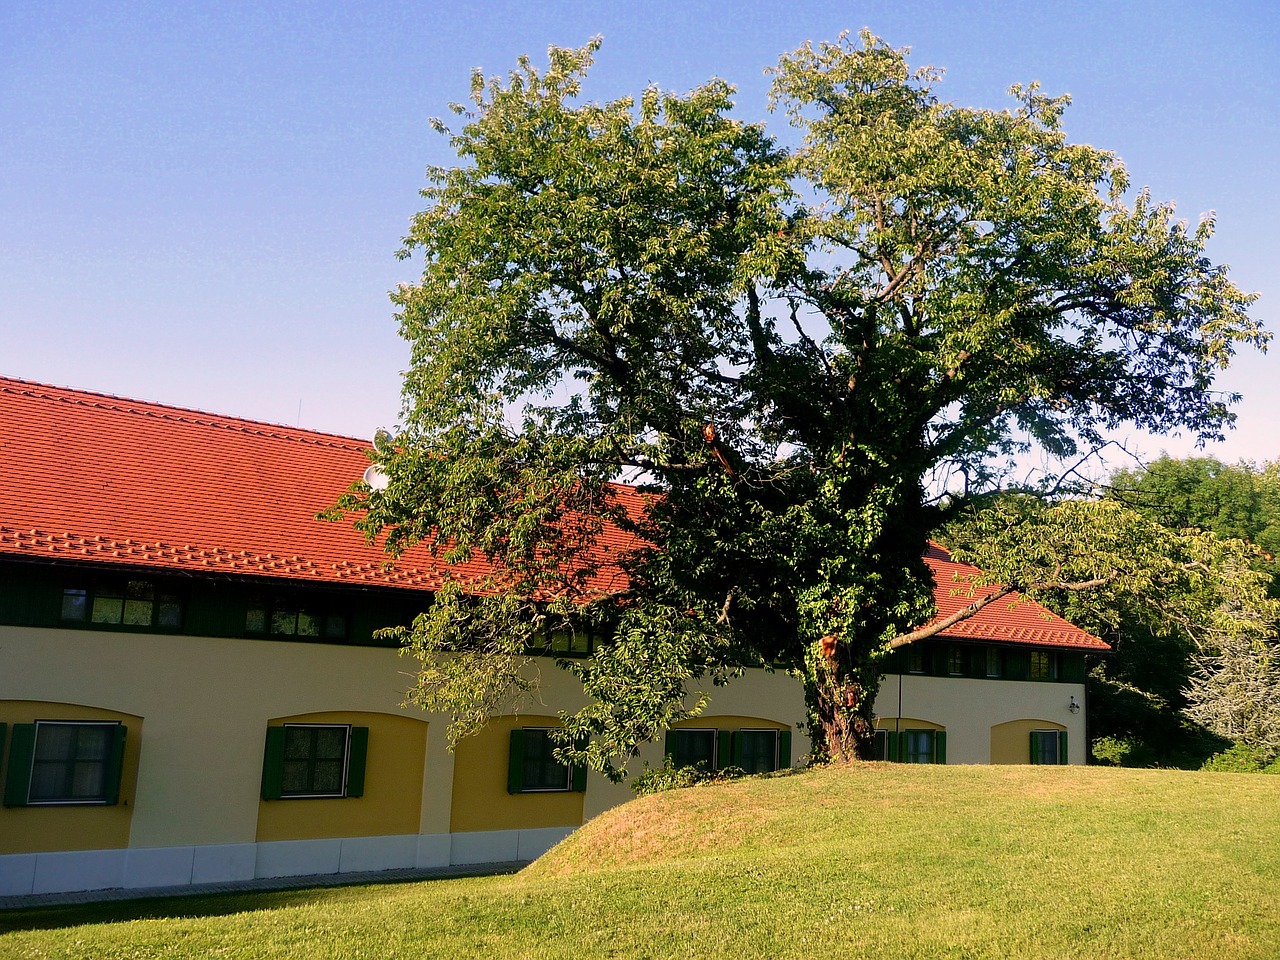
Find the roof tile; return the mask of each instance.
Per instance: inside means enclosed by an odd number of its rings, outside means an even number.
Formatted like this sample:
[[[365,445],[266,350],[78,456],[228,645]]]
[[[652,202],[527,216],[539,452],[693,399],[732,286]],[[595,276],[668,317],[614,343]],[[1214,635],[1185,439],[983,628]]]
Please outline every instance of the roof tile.
[[[444,568],[425,547],[411,550],[392,566],[379,548],[368,544],[348,525],[314,519],[368,467],[365,442],[330,434],[0,377],[0,553],[12,556],[55,555],[105,563],[179,570],[211,570],[313,582],[357,582],[428,590],[440,587]],[[947,636],[1077,648],[1107,649],[1103,642],[1015,594],[946,631]],[[978,570],[953,561],[943,548],[932,545],[925,557],[936,579],[939,618],[972,601],[967,586]],[[601,590],[617,589],[625,575],[610,561],[635,543],[619,529],[609,527],[598,545],[602,566],[591,586]],[[631,509],[642,509],[642,498],[626,488],[618,488]],[[482,564],[465,564],[465,575],[482,575]]]

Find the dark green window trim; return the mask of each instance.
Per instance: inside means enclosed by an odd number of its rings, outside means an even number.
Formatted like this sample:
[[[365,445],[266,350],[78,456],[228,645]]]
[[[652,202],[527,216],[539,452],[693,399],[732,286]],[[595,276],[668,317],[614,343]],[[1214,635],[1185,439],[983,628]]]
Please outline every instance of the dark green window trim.
[[[667,732],[664,744],[665,755],[677,767],[693,766],[712,772],[733,767],[742,769],[750,774],[789,769],[792,765],[792,733],[791,729],[763,728],[746,728],[738,730],[706,728],[677,728]],[[713,738],[709,765],[706,759],[707,749],[691,750],[685,738],[704,737]],[[767,735],[768,743],[764,743],[760,735]]]
[[[959,678],[1067,683],[1084,683],[1086,671],[1085,652],[1074,650],[1037,649],[1023,647],[959,642],[917,641],[893,652],[885,666],[885,674],[920,675],[954,679]]]
[[[1059,676],[1059,665],[1057,651],[1031,650],[1030,656],[1029,679],[1037,681],[1056,681]]]
[[[1001,679],[1005,676],[1004,663],[1004,652],[1000,647],[990,646],[983,649],[983,676],[987,679]]]
[[[921,729],[912,728],[898,732],[883,730],[885,755],[883,759],[898,762],[945,764],[947,752],[947,735],[945,730]]]
[[[265,742],[261,794],[263,800],[292,799],[333,799],[362,797],[364,791],[369,735],[369,728],[339,724],[313,724],[299,723],[267,727]],[[341,731],[343,739],[341,749],[325,750],[320,742],[321,731]],[[342,767],[338,780],[339,786],[324,788],[323,783],[333,762],[341,762]]]
[[[748,728],[733,732],[733,749],[734,765],[744,770],[749,774],[773,772],[790,765],[790,731],[785,731],[787,735],[786,754],[786,762],[783,764],[782,731],[775,728]]]
[[[586,768],[581,766],[566,767],[549,755],[555,746],[550,727],[513,728],[510,733],[507,790],[510,795],[520,794],[582,792],[586,790]],[[563,770],[563,785],[559,785],[558,770]]]
[[[720,768],[717,755],[718,731],[712,728],[678,728],[666,731],[664,751],[666,757],[670,758],[673,768],[694,767],[711,773]]]
[[[344,641],[348,637],[351,618],[348,613],[295,597],[273,597],[269,603],[260,597],[248,600],[245,607],[244,636],[307,641]]]
[[[1063,730],[1044,729],[1030,731],[1030,763],[1034,765],[1064,765],[1068,763],[1067,738],[1067,731]]]
[[[90,584],[84,581],[65,586],[62,591],[59,626],[140,632],[179,633],[183,631],[185,603],[178,593],[150,579],[131,579]]]
[[[585,626],[580,628],[553,631],[550,635],[544,633],[537,635],[529,645],[528,650],[531,655],[551,656],[561,658],[575,658],[590,656],[597,647],[596,637],[590,628]]]
[[[39,720],[28,724],[15,724],[10,747],[3,802],[6,807],[31,806],[112,806],[119,802],[127,728],[116,721],[79,721]],[[82,753],[82,732],[88,734],[91,727],[94,734],[103,734],[100,747],[87,756]],[[45,795],[32,797],[32,790],[41,788],[49,790]],[[51,773],[37,777],[36,769],[39,764]],[[85,789],[86,781],[97,782],[98,788],[91,791]],[[42,756],[42,731],[49,751]],[[59,742],[49,742],[57,735]],[[52,777],[53,785],[45,783]]]

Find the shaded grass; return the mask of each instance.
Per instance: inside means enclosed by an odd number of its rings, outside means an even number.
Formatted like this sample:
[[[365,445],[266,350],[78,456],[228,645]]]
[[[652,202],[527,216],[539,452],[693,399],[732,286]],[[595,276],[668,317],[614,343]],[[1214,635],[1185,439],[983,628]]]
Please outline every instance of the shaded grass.
[[[299,957],[735,957],[1280,957],[1280,779],[1260,776],[1082,768],[862,766],[690,789],[648,797],[606,813],[518,875],[344,888],[113,903],[0,914],[0,957]]]

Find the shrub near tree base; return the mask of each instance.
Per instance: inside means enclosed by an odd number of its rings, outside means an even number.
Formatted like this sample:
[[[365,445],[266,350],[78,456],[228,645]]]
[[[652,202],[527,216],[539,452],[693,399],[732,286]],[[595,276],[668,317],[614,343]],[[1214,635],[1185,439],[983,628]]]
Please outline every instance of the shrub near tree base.
[[[631,787],[636,796],[644,796],[669,790],[686,788],[702,784],[725,782],[742,778],[748,774],[741,768],[732,766],[710,771],[701,766],[674,767],[668,756],[662,767],[646,769],[632,778]]]

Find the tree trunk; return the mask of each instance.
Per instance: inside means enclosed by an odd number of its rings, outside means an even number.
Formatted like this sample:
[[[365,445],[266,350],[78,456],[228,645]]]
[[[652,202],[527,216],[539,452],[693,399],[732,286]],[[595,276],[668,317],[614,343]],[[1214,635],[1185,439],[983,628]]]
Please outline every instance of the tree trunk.
[[[866,672],[842,661],[849,658],[849,647],[825,637],[821,644],[824,655],[818,658],[810,682],[811,733],[818,756],[824,754],[832,761],[844,763],[874,759],[874,701],[879,683],[866,683]]]

